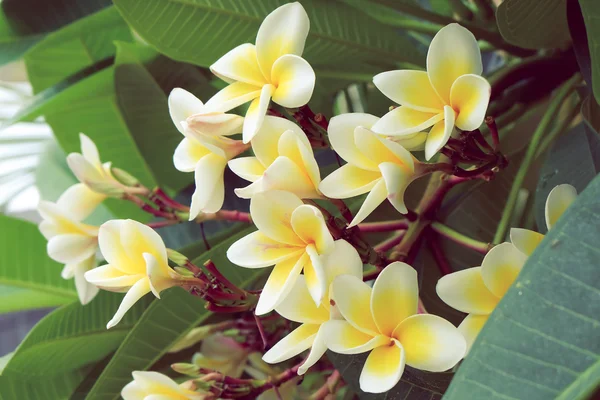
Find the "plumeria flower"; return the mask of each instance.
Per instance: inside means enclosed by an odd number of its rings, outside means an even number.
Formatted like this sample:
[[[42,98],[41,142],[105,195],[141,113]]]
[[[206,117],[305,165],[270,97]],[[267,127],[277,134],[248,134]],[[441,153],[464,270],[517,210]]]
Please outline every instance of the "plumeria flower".
[[[255,45],[247,43],[239,46],[225,54],[210,67],[211,71],[229,84],[206,103],[208,110],[227,111],[252,100],[246,114],[243,129],[243,142],[248,143],[254,137],[262,124],[271,99],[276,103],[284,107],[293,108],[305,105],[311,98],[315,83],[315,74],[309,63],[301,57],[309,30],[310,23],[306,12],[299,2],[282,5],[267,16],[259,28]]]
[[[386,267],[377,278],[372,288],[360,278],[348,275],[337,276],[332,285],[332,298],[345,320],[330,320],[323,325],[325,341],[329,349],[337,353],[347,354],[370,353],[360,374],[359,382],[361,390],[371,393],[381,393],[389,390],[398,383],[406,365],[426,371],[439,372],[450,369],[463,358],[466,348],[465,340],[457,328],[443,318],[429,314],[417,314],[418,294],[417,272],[406,263],[394,262]]]
[[[121,391],[121,395],[124,400],[201,400],[207,398],[207,393],[202,393],[188,389],[186,383],[180,385],[167,376],[157,372],[151,371],[133,371],[132,374],[134,380],[125,386]]]
[[[437,33],[430,44],[427,56],[427,71],[402,70],[390,71],[376,75],[373,80],[378,89],[387,97],[401,105],[389,112],[373,126],[373,132],[393,136],[411,135],[431,127],[425,143],[425,155],[427,160],[431,159],[447,142],[451,135],[455,126],[464,131],[470,131],[479,128],[485,118],[491,91],[490,85],[486,79],[480,76],[483,70],[480,50],[473,34],[458,24],[454,23],[446,26]]]
[[[77,292],[81,303],[86,305],[97,294],[98,290],[95,286],[88,283],[84,278],[85,273],[96,266],[95,256],[98,246],[98,228],[81,222],[91,214],[95,208],[105,197],[89,189],[86,185],[80,183],[72,186],[65,191],[55,203],[47,201],[41,201],[38,206],[38,210],[43,219],[39,226],[40,231],[48,241],[47,250],[50,257],[56,261],[65,264],[61,275],[65,279],[74,279]]]
[[[491,313],[517,277],[526,261],[527,257],[512,244],[505,242],[494,247],[485,256],[481,266],[470,268],[443,276],[437,283],[436,290],[439,297],[448,305],[462,312],[469,314],[458,327],[459,331],[463,334],[467,342],[468,349],[470,349],[475,339]]]
[[[200,352],[195,354],[192,359],[194,366],[217,371],[224,375],[236,378],[240,377],[248,366],[248,358],[251,352],[233,339],[220,334],[214,334],[203,340],[200,348]]]
[[[334,250],[334,241],[328,229],[320,210],[313,206],[303,204],[302,200],[292,193],[281,191],[270,191],[254,195],[250,204],[250,214],[258,230],[235,242],[227,251],[227,258],[235,264],[248,268],[259,268],[275,265],[262,291],[255,312],[259,316],[271,311],[278,306],[292,289],[299,275],[303,270],[308,289],[315,304],[320,305],[326,291],[326,277],[323,265],[323,256]]]
[[[221,209],[224,199],[224,170],[229,160],[246,150],[247,146],[240,141],[225,137],[241,132],[243,118],[233,114],[227,114],[220,112],[206,112],[206,108],[202,102],[192,94],[180,88],[176,88],[170,93],[168,101],[170,114],[174,124],[185,137],[176,149],[173,158],[175,168],[183,172],[194,172],[196,189],[192,196],[189,219],[193,220],[201,213],[214,213]]]
[[[143,296],[151,291],[158,298],[163,290],[175,285],[187,278],[178,274],[169,267],[166,248],[161,238],[152,228],[133,220],[112,220],[103,224],[100,228],[98,237],[100,250],[108,264],[99,267],[89,271],[84,275],[87,281],[105,290],[117,292],[127,292],[113,318],[107,323],[107,328],[111,328],[121,320],[126,312]]]
[[[370,114],[352,113],[333,117],[329,124],[328,133],[332,148],[348,163],[326,177],[320,184],[319,188],[322,193],[330,198],[343,199],[369,193],[361,207],[349,226],[354,226],[361,222],[387,198],[394,207],[401,213],[408,213],[404,201],[404,193],[408,185],[421,174],[420,168],[421,164],[417,162],[407,149],[396,143],[372,132],[371,127],[377,122],[378,118]]]
[[[552,189],[547,198],[545,206],[545,217],[547,230],[550,230],[564,212],[577,197],[577,192],[575,188],[568,184],[564,184],[556,186]],[[534,231],[521,228],[512,228],[510,232],[510,238],[512,243],[522,252],[528,256],[532,254],[535,249],[544,237],[544,235]]]
[[[229,161],[229,168],[239,176],[254,183],[244,188],[236,189],[235,193],[242,198],[251,198],[254,194],[270,190],[282,190],[291,192],[302,198],[317,198],[322,197],[318,190],[320,179],[319,167],[316,161],[310,144],[304,132],[295,124],[287,119],[271,116],[266,116],[258,133],[251,142],[255,157],[242,157]]]
[[[289,320],[301,323],[301,325],[277,343],[263,356],[263,360],[269,363],[278,363],[289,359],[310,348],[310,353],[298,370],[298,374],[302,375],[322,357],[327,348],[325,342],[323,324],[331,319],[337,319],[341,318],[335,307],[330,304],[330,297],[329,286],[337,276],[346,274],[362,280],[363,266],[360,256],[354,247],[344,240],[337,240],[333,251],[324,260],[324,269],[326,276],[327,291],[320,306],[316,306],[310,295],[304,276],[299,276],[291,291],[275,309],[280,315]]]
[[[67,157],[67,162],[70,168],[79,181],[98,194],[105,197],[110,196],[119,197],[129,189],[116,179],[111,172],[111,162],[102,163],[100,159],[98,150],[95,144],[89,137],[80,132],[81,153],[70,153]]]

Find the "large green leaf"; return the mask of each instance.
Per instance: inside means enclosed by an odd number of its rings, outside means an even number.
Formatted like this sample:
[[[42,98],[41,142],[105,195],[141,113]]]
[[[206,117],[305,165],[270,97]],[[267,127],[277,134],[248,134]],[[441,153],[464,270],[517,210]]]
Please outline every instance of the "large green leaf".
[[[121,322],[110,330],[106,330],[106,324],[112,317],[124,295],[107,292],[101,292],[89,305],[83,306],[77,302],[63,307],[54,311],[41,320],[30,332],[20,345],[2,372],[3,376],[19,377],[23,379],[28,379],[52,376],[79,368],[101,359],[117,348],[129,330],[140,317],[151,300],[151,295],[145,297],[129,310]]]
[[[600,281],[598,238],[600,234],[600,177],[596,177],[588,187],[566,211],[528,260],[519,276],[491,315],[466,359],[460,367],[444,398],[449,400],[471,398],[545,400],[551,398],[570,399],[587,399],[600,384]]]
[[[570,38],[566,14],[566,0],[504,0],[497,9],[496,18],[500,32],[507,42],[525,48],[532,49],[562,47],[569,42]]]
[[[68,399],[73,391],[75,390],[81,381],[86,376],[85,369],[68,372],[68,373],[57,375],[50,378],[42,378],[38,377],[31,380],[23,379],[19,377],[7,376],[0,376],[0,400],[57,400]]]
[[[60,306],[73,302],[73,296],[65,296],[52,294],[37,290],[19,288],[14,286],[0,285],[0,314],[18,311],[33,309]]]
[[[46,253],[46,241],[39,231],[36,225],[29,222],[2,215],[0,215],[0,284],[44,292],[50,295],[66,297],[75,300],[76,296],[73,282],[61,278],[60,273],[63,266],[50,259]]]
[[[199,324],[211,315],[204,307],[204,301],[192,296],[182,289],[175,288],[167,291],[162,295],[160,300],[155,300],[142,316],[140,320],[127,336],[89,393],[86,399],[95,400],[116,399],[124,385],[131,381],[131,372],[137,370],[145,370],[151,367],[181,337],[191,329]],[[200,265],[208,259],[212,259],[223,274],[235,284],[243,287],[247,285],[261,273],[261,269],[245,269],[231,264],[226,257],[226,251],[233,242],[251,232],[255,228],[248,228],[220,243],[194,260],[195,264]]]
[[[247,42],[254,42],[257,31],[264,17],[277,7],[289,1],[283,0],[268,0],[251,2],[238,0],[211,1],[207,0],[156,0],[150,8],[144,0],[114,0],[115,4],[126,20],[146,41],[171,58],[207,67],[235,46]],[[365,61],[391,66],[397,62],[408,62],[419,65],[423,64],[424,58],[407,39],[389,27],[384,26],[347,5],[333,1],[304,0],[303,4],[311,20],[311,30],[307,40],[304,55],[312,65],[341,65],[345,61],[344,71],[350,70],[357,61]]]
[[[597,20],[600,18],[600,4],[594,0],[579,0],[587,34],[588,43],[591,60],[592,85],[595,98],[598,103],[600,103],[600,27]]]

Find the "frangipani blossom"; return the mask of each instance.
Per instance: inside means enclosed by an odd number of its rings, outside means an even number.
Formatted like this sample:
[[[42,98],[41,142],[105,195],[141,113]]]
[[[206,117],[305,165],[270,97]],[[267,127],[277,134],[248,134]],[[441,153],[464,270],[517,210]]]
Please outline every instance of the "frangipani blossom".
[[[328,129],[329,138],[332,147],[347,163],[323,179],[319,187],[322,193],[331,198],[344,199],[370,192],[349,226],[354,226],[361,222],[387,198],[394,207],[401,213],[407,213],[407,209],[404,203],[404,193],[408,185],[419,176],[419,171],[415,171],[417,164],[410,152],[397,143],[377,135],[370,130],[379,118],[369,114],[355,113],[334,116],[330,121]]]
[[[105,223],[100,227],[98,239],[101,252],[108,264],[99,267],[89,271],[85,275],[86,280],[102,289],[117,292],[127,292],[113,318],[107,323],[107,328],[111,328],[119,322],[127,311],[143,296],[151,291],[158,299],[161,291],[177,284],[177,281],[187,279],[170,268],[168,264],[167,252],[164,243],[158,234],[151,228],[134,220],[112,220]]]
[[[455,126],[464,131],[470,131],[479,128],[485,118],[491,91],[490,85],[486,79],[480,76],[483,70],[480,50],[473,34],[459,24],[453,23],[442,28],[435,36],[430,45],[427,56],[427,71],[402,70],[390,71],[376,75],[373,80],[378,89],[390,99],[401,105],[383,116],[372,128],[374,132],[391,136],[411,135],[431,127],[425,143],[425,155],[427,160],[431,159],[447,142],[451,135]]]
[[[70,153],[67,157],[67,162],[70,168],[79,181],[84,184],[96,193],[95,202],[99,199],[101,201],[108,196],[119,196],[127,191],[127,187],[118,181],[113,175],[111,171],[111,162],[102,163],[100,159],[98,150],[95,144],[89,137],[80,132],[81,153]]]
[[[174,124],[185,137],[176,149],[173,158],[175,168],[183,172],[194,172],[196,189],[192,197],[189,219],[193,220],[201,213],[214,213],[221,209],[224,199],[224,171],[228,161],[242,152],[247,148],[242,142],[224,137],[241,132],[243,118],[233,114],[227,114],[220,112],[207,112],[203,103],[192,94],[180,88],[175,88],[171,93],[168,100],[170,114]]]
[[[124,400],[201,400],[207,398],[207,394],[189,390],[185,383],[180,385],[167,376],[157,372],[151,371],[133,371],[132,374],[134,380],[125,386],[121,391],[121,395]]]
[[[255,45],[247,43],[240,45],[227,53],[214,63],[209,69],[216,75],[230,84],[213,96],[206,104],[208,109],[216,111],[227,111],[252,100],[246,114],[243,129],[243,143],[250,142],[262,124],[271,99],[276,103],[284,107],[293,108],[305,105],[311,98],[315,83],[315,74],[309,63],[301,57],[310,26],[308,15],[300,3],[294,2],[279,7],[269,14],[264,20],[259,29]]]
[[[564,212],[577,197],[577,192],[575,188],[568,184],[564,184],[556,186],[552,189],[547,198],[545,205],[545,217],[547,230],[550,230]],[[531,255],[540,242],[544,239],[544,235],[534,231],[521,228],[512,228],[510,232],[510,238],[512,243],[522,252],[527,256]]]
[[[360,256],[354,247],[342,239],[335,241],[335,249],[324,259],[323,266],[326,277],[326,282],[328,290],[320,306],[316,306],[310,295],[304,275],[298,278],[290,292],[275,310],[286,319],[300,323],[301,325],[277,343],[263,356],[263,360],[269,363],[278,363],[289,359],[310,348],[310,353],[298,370],[298,374],[302,375],[322,357],[327,348],[325,342],[323,324],[331,319],[341,319],[340,315],[330,303],[329,286],[337,276],[346,274],[362,280],[363,266]]]
[[[462,312],[469,314],[463,321],[458,328],[467,341],[468,351],[471,347],[475,339],[491,313],[516,279],[528,257],[520,251],[511,243],[505,242],[494,247],[485,256],[481,266],[466,269],[443,276],[437,283],[436,290],[439,297],[448,305]]]
[[[193,355],[192,362],[195,366],[213,370],[220,372],[224,375],[239,378],[248,366],[248,358],[251,352],[233,339],[220,334],[214,334],[202,341],[199,353]]]
[[[242,198],[251,198],[254,194],[270,190],[284,190],[295,194],[301,198],[317,198],[322,197],[318,190],[320,179],[319,167],[316,161],[310,144],[304,132],[295,124],[287,119],[271,116],[266,116],[258,133],[251,142],[255,157],[242,157],[229,161],[229,167],[237,175],[254,183],[244,188],[236,189],[235,193]]]
[[[443,318],[429,314],[417,314],[418,294],[417,272],[406,263],[394,262],[386,267],[377,278],[372,288],[360,278],[348,275],[337,276],[332,285],[332,296],[338,309],[345,320],[330,320],[323,325],[325,341],[329,349],[337,353],[348,354],[370,353],[362,370],[359,380],[361,390],[371,393],[381,393],[389,390],[397,384],[403,373],[405,365],[428,371],[439,372],[450,369],[463,358],[466,348],[465,340],[457,328]]]
[[[260,268],[275,265],[262,291],[255,312],[258,316],[267,313],[278,306],[292,289],[302,270],[314,304],[320,305],[327,289],[323,256],[334,250],[334,241],[319,209],[313,206],[303,204],[302,200],[292,193],[281,191],[271,191],[256,194],[252,199],[250,205],[250,214],[258,230],[235,242],[227,251],[227,257],[233,263],[246,268]]]
[[[56,261],[65,264],[61,276],[65,279],[74,278],[76,288],[81,304],[87,304],[97,294],[98,290],[95,286],[88,283],[84,278],[85,273],[96,266],[95,256],[98,246],[98,228],[81,222],[86,218],[105,197],[90,190],[86,185],[80,183],[72,186],[65,191],[55,203],[47,201],[41,201],[38,206],[38,210],[43,219],[39,226],[40,231],[48,241],[47,250],[50,257]]]

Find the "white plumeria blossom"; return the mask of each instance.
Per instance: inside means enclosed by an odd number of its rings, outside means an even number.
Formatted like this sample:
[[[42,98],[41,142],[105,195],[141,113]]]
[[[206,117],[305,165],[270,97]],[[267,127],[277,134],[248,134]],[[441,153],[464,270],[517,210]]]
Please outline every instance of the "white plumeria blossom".
[[[242,198],[251,198],[254,194],[270,190],[281,190],[291,192],[302,198],[318,198],[322,197],[318,189],[320,181],[320,174],[319,167],[315,159],[312,148],[304,132],[294,123],[286,119],[267,115],[258,133],[251,142],[254,157],[242,157],[229,161],[229,167],[237,175],[254,183],[244,188],[236,189],[235,193]]]
[[[475,339],[492,312],[518,276],[526,260],[527,256],[517,249],[513,244],[506,242],[493,247],[487,254],[480,267],[474,267],[459,271],[443,276],[438,282],[436,288],[437,294],[445,303],[459,311],[469,314],[463,321],[458,328],[465,338],[467,342],[468,349],[470,349]]]
[[[401,213],[408,213],[404,201],[404,193],[407,187],[418,175],[415,171],[415,161],[411,153],[399,144],[374,133],[370,130],[378,120],[374,115],[359,113],[351,113],[333,117],[330,121],[328,129],[329,139],[332,147],[347,163],[323,179],[319,187],[320,191],[329,198],[343,199],[369,193],[361,207],[349,226],[354,226],[361,222],[370,214],[387,198],[394,207]]]
[[[70,168],[79,181],[87,186],[93,191],[106,197],[110,195],[117,196],[126,191],[126,187],[113,177],[111,170],[111,162],[102,163],[100,159],[99,153],[96,145],[89,137],[80,132],[81,153],[70,153],[67,157],[67,162]]]
[[[261,127],[271,99],[282,107],[295,108],[307,104],[313,93],[315,82],[315,74],[309,63],[301,57],[310,26],[308,15],[300,3],[294,2],[279,7],[269,14],[262,23],[257,34],[256,45],[247,43],[238,46],[224,55],[210,67],[211,71],[220,78],[230,84],[211,98],[206,104],[208,109],[218,111],[227,111],[251,101],[245,117],[243,129],[243,143],[249,143]]]
[[[248,268],[260,268],[275,265],[261,293],[255,312],[258,316],[271,311],[280,304],[292,289],[302,270],[314,304],[320,305],[326,292],[326,276],[323,264],[323,256],[329,254],[335,247],[333,238],[330,233],[320,210],[313,206],[304,204],[301,199],[292,193],[281,191],[270,191],[256,194],[252,199],[250,205],[250,214],[258,230],[233,243],[227,252],[228,259],[235,264]]]
[[[417,314],[418,296],[418,283],[416,271],[406,263],[394,262],[386,267],[377,278],[372,288],[360,278],[348,275],[337,276],[332,285],[332,297],[344,320],[330,320],[323,325],[325,342],[330,350],[343,354],[357,354],[371,351],[361,372],[359,382],[361,390],[371,393],[380,393],[388,391],[398,383],[406,365],[423,370],[435,372],[445,371],[456,365],[465,356],[466,342],[458,329],[445,319],[432,314]]]
[[[547,229],[550,230],[563,213],[577,197],[577,192],[575,188],[568,184],[564,184],[556,186],[552,189],[547,198],[545,205],[545,220]],[[510,238],[512,243],[522,252],[528,256],[532,254],[535,249],[543,239],[544,235],[534,231],[521,228],[512,228],[510,232]]]
[[[290,292],[275,310],[286,319],[300,323],[301,325],[277,343],[263,356],[263,360],[269,363],[278,363],[289,359],[310,348],[310,353],[298,370],[299,375],[303,374],[321,358],[326,351],[327,347],[325,343],[323,324],[331,319],[341,319],[339,313],[330,303],[330,297],[329,286],[337,276],[346,274],[362,280],[363,266],[360,256],[354,247],[342,239],[335,241],[335,248],[324,260],[324,269],[326,276],[327,291],[320,306],[316,306],[309,292],[305,277],[301,275],[297,280]]]
[[[485,117],[491,92],[491,87],[487,80],[480,76],[483,70],[480,50],[473,34],[458,24],[454,23],[446,26],[437,33],[430,44],[427,56],[427,71],[403,70],[389,71],[376,75],[373,80],[378,89],[390,99],[401,105],[384,115],[372,128],[374,132],[391,136],[413,135],[431,127],[426,139],[425,148],[425,156],[428,161],[446,144],[452,133],[455,126],[464,131],[471,131],[480,127]]]
[[[166,248],[161,238],[152,228],[133,220],[112,220],[105,223],[100,227],[98,239],[100,250],[108,264],[101,266],[89,271],[84,275],[87,281],[105,290],[117,292],[127,292],[114,316],[107,324],[107,328],[111,328],[119,322],[130,308],[143,296],[151,291],[158,299],[161,291],[174,285],[181,279],[185,279],[169,267]]]
[[[241,132],[243,118],[234,114],[228,114],[221,112],[207,112],[203,103],[192,94],[180,88],[176,88],[170,93],[168,101],[170,114],[173,122],[184,138],[174,152],[173,159],[175,168],[183,172],[194,172],[196,189],[192,196],[189,219],[193,220],[201,213],[214,213],[221,209],[224,199],[224,171],[228,161],[245,150],[246,146],[240,141],[225,137]]]
[[[38,206],[38,210],[43,219],[39,226],[40,231],[48,241],[47,250],[50,257],[56,261],[65,264],[61,275],[65,279],[74,278],[77,292],[81,303],[87,305],[99,291],[95,286],[88,283],[84,278],[85,273],[96,266],[95,256],[98,246],[98,228],[81,222],[91,214],[98,204],[104,200],[105,196],[95,193],[85,185],[81,183],[72,186],[65,191],[55,203],[47,201],[41,201]]]
[[[131,373],[134,379],[121,390],[121,395],[124,400],[201,400],[206,398],[206,394],[190,390],[184,384],[180,385],[167,376],[157,372],[151,371],[135,371]]]
[[[250,351],[231,338],[220,334],[214,334],[203,340],[200,347],[200,352],[193,355],[192,362],[195,366],[217,371],[227,376],[238,378],[243,374],[248,365],[248,359],[250,355]]]

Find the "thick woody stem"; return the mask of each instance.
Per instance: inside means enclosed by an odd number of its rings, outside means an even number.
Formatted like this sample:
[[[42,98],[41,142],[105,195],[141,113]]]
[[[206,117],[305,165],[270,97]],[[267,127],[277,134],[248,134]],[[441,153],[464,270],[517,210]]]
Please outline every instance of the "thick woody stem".
[[[452,273],[452,269],[447,259],[438,237],[434,235],[429,235],[427,242],[434,258],[442,275],[446,275]]]
[[[390,221],[386,221],[366,223],[362,223],[358,225],[359,230],[364,233],[384,232],[400,230],[408,228],[408,220],[392,220]]]
[[[498,128],[497,127],[495,120],[492,116],[488,116],[485,120],[486,125],[487,125],[491,135],[493,143],[493,148],[496,152],[498,150],[500,145]]]
[[[315,392],[309,397],[309,400],[325,400],[330,395],[335,394],[338,384],[341,380],[341,375],[338,370],[334,370],[332,374],[328,378],[324,384]]]

